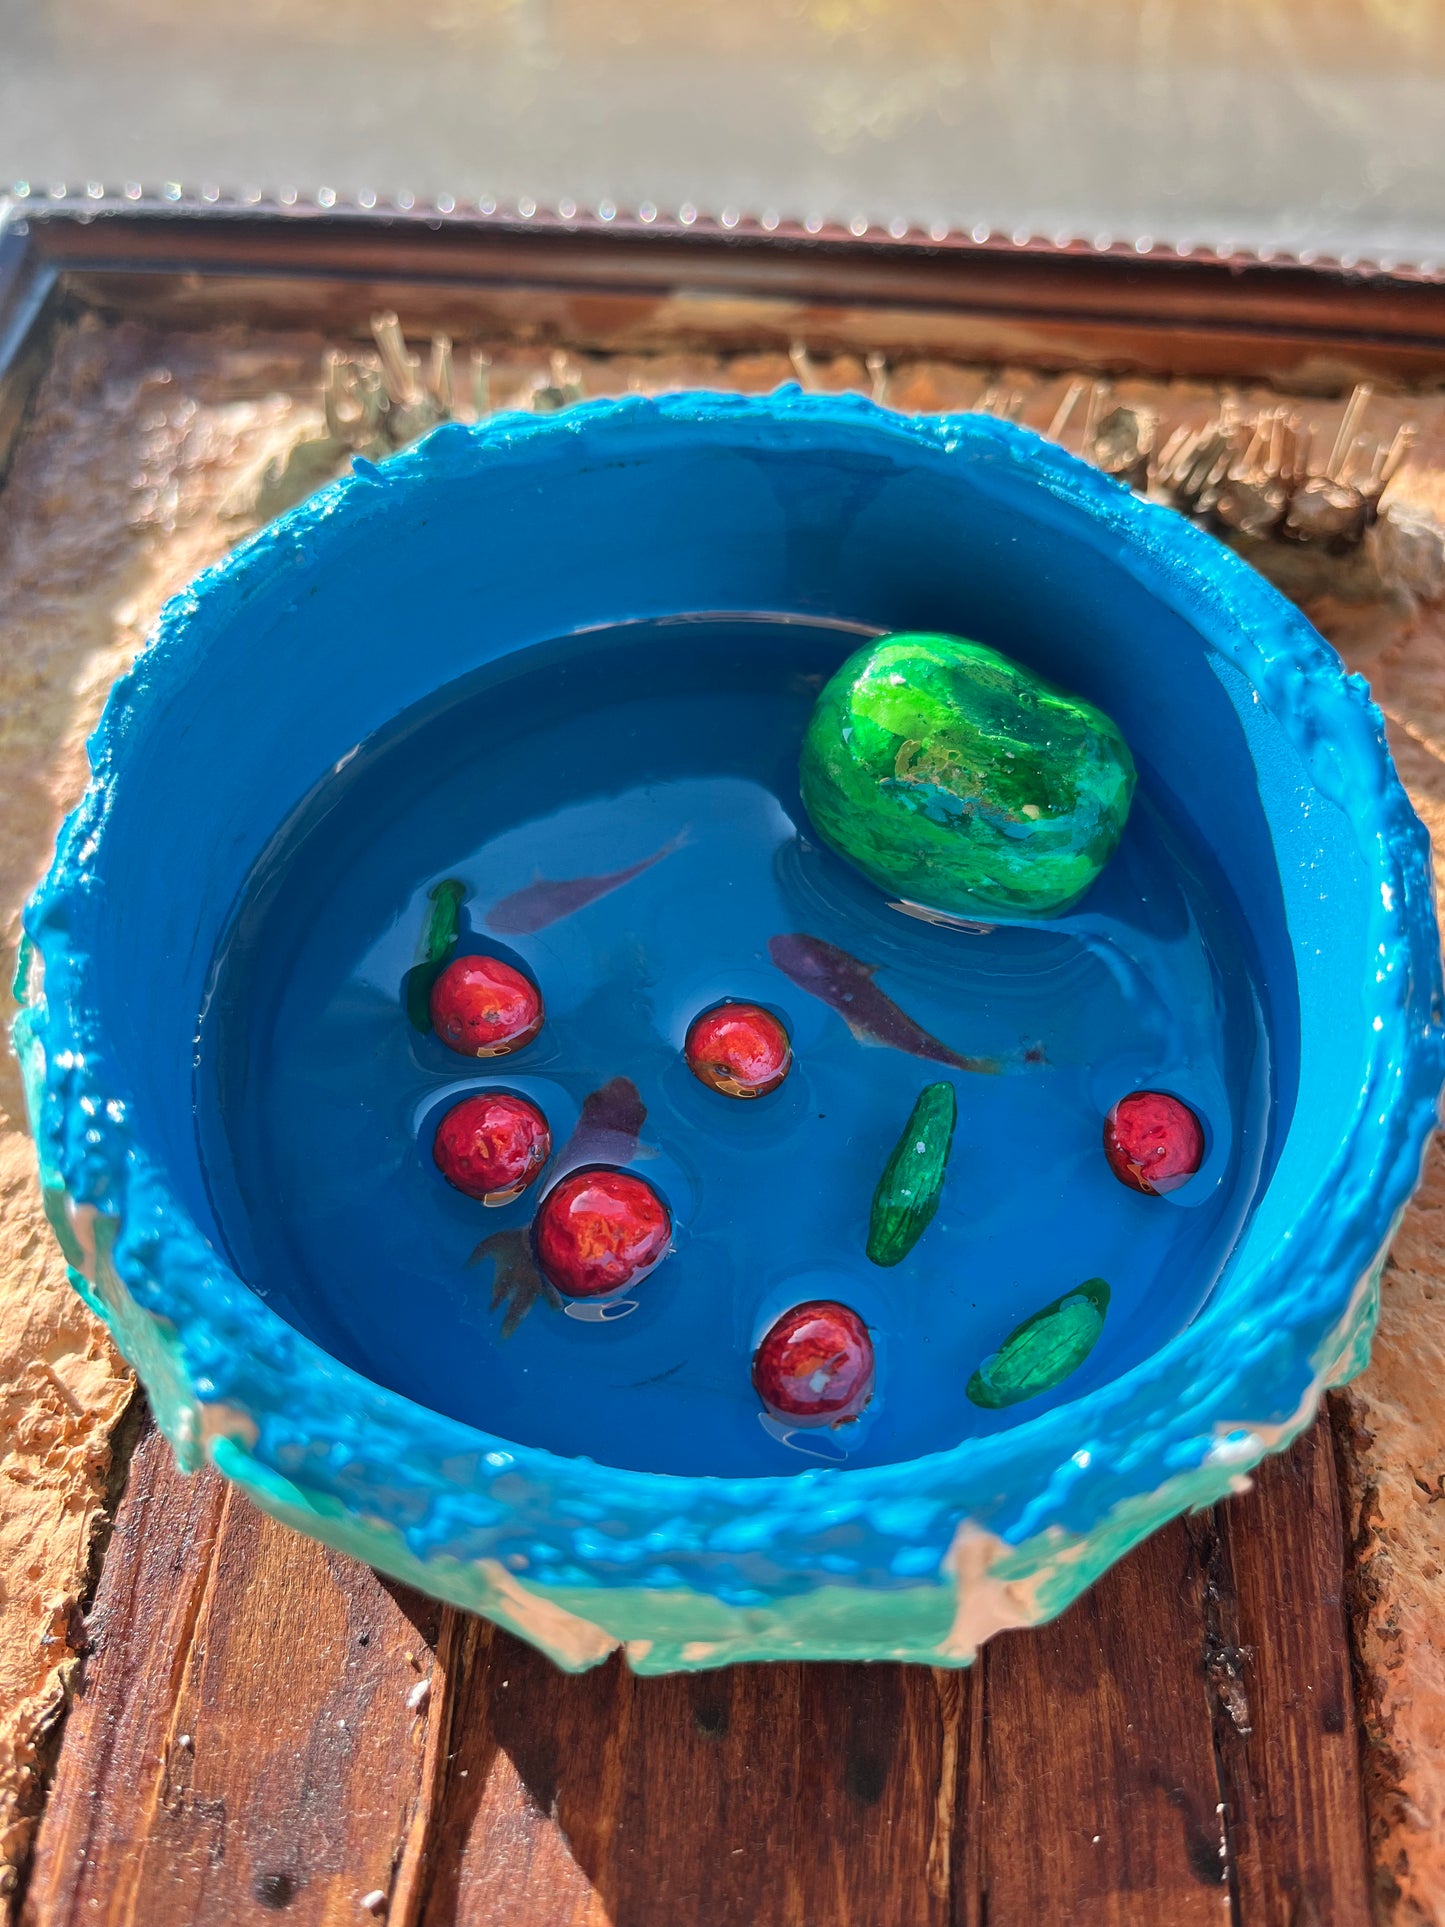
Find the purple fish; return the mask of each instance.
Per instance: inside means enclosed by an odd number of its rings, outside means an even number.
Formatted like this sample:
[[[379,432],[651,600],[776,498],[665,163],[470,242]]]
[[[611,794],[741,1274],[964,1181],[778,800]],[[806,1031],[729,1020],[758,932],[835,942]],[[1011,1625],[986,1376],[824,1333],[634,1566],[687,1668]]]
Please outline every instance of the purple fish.
[[[638,1138],[647,1113],[634,1082],[620,1075],[586,1096],[577,1123],[548,1173],[548,1188],[568,1172],[589,1164],[625,1165],[638,1153]],[[468,1268],[489,1257],[494,1263],[491,1310],[506,1305],[500,1336],[509,1338],[540,1296],[557,1308],[563,1308],[563,1298],[543,1276],[534,1258],[530,1228],[511,1227],[486,1236],[467,1259]]]
[[[561,880],[540,879],[500,899],[487,914],[486,923],[496,933],[506,935],[534,934],[631,881],[682,847],[687,835],[684,829],[651,855],[626,868],[611,873]]]
[[[772,937],[768,945],[771,960],[793,983],[840,1014],[859,1043],[882,1046],[968,1072],[997,1075],[1002,1067],[997,1058],[960,1055],[924,1030],[872,983],[878,967],[862,963],[845,951],[813,935],[794,933]]]
[[[619,1075],[592,1092],[584,1100],[577,1124],[558,1155],[549,1179],[552,1183],[570,1171],[590,1164],[625,1165],[638,1153],[640,1134],[647,1112],[634,1081]]]

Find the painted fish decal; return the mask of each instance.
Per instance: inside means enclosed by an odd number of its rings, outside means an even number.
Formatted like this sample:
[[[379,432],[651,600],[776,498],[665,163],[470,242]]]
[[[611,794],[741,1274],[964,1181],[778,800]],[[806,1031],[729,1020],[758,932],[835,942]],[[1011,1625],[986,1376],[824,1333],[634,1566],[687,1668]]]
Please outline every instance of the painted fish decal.
[[[554,880],[541,878],[500,899],[489,911],[485,921],[491,930],[502,935],[532,935],[620,888],[684,846],[687,833],[684,829],[651,855],[626,868],[606,874]]]
[[[466,894],[465,885],[457,879],[444,879],[429,891],[429,908],[418,945],[417,960],[404,979],[403,996],[409,1019],[415,1029],[425,1035],[431,1028],[429,1002],[431,989],[458,937],[460,921],[460,906]]]
[[[1003,1068],[998,1058],[960,1055],[917,1024],[873,983],[878,966],[866,964],[824,940],[802,932],[774,936],[768,944],[771,960],[794,984],[838,1012],[860,1044],[883,1046],[963,1071],[995,1075]]]
[[[618,1075],[585,1097],[578,1121],[549,1170],[549,1186],[571,1170],[590,1164],[624,1165],[637,1155],[646,1109],[634,1082]],[[509,1338],[540,1296],[557,1309],[565,1309],[563,1298],[543,1276],[534,1258],[530,1227],[510,1227],[486,1236],[466,1260],[469,1268],[490,1257],[494,1265],[491,1310],[507,1305],[500,1332],[501,1338]]]

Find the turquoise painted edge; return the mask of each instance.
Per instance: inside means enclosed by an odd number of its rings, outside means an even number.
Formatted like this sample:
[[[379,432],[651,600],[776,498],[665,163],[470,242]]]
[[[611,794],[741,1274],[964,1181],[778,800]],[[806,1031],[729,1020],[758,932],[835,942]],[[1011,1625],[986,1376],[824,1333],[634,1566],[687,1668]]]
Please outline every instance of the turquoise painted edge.
[[[147,1382],[160,1423],[188,1468],[208,1457],[276,1516],[458,1604],[488,1613],[572,1668],[595,1663],[620,1641],[642,1672],[768,1657],[895,1657],[964,1664],[988,1632],[1053,1616],[1133,1543],[1182,1510],[1214,1501],[1307,1424],[1324,1385],[1345,1379],[1366,1359],[1385,1238],[1412,1191],[1435,1119],[1442,1072],[1439,963],[1427,840],[1389,763],[1379,711],[1298,612],[1218,544],[1024,431],[978,418],[904,419],[850,397],[806,397],[792,391],[758,401],[704,395],[598,403],[567,413],[567,437],[644,434],[676,425],[749,437],[851,438],[1001,467],[1120,535],[1139,575],[1191,620],[1234,625],[1245,670],[1295,722],[1305,755],[1333,736],[1369,775],[1366,796],[1382,898],[1377,929],[1408,990],[1373,1049],[1369,1078],[1336,1162],[1321,1174],[1307,1234],[1270,1267],[1271,1314],[1246,1320],[1236,1292],[1123,1380],[1012,1431],[904,1465],[741,1481],[627,1474],[504,1442],[431,1414],[345,1370],[286,1328],[225,1269],[177,1208],[126,1121],[112,1124],[104,1054],[71,926],[82,921],[88,867],[103,832],[118,747],[151,689],[184,672],[188,653],[232,621],[241,597],[309,545],[342,553],[406,489],[529,460],[549,425],[531,416],[503,416],[476,430],[445,429],[395,461],[334,485],[243,547],[164,611],[154,645],[116,689],[90,747],[94,781],[62,833],[54,868],[27,910],[26,1006],[15,1027],[48,1211],[77,1283]],[[672,1532],[661,1563],[680,1583],[633,1584],[627,1564],[644,1538]],[[1030,1488],[991,1510],[982,1500],[1014,1460],[1031,1468]],[[598,1555],[592,1521],[615,1516],[629,1532]],[[1067,1508],[1094,1511],[1085,1533],[1055,1523]],[[381,1467],[409,1480],[400,1509]],[[556,1541],[534,1558],[528,1536]]]
[[[984,1640],[997,1630],[1046,1622],[1061,1613],[1127,1551],[1182,1512],[1205,1508],[1248,1485],[1248,1471],[1266,1454],[1265,1442],[1256,1440],[1246,1456],[1225,1455],[1120,1508],[1087,1537],[1048,1530],[989,1559],[980,1576],[987,1594],[971,1616],[954,1578],[882,1594],[828,1584],[765,1608],[739,1609],[697,1592],[530,1584],[490,1562],[419,1561],[396,1530],[380,1521],[357,1518],[258,1465],[240,1442],[219,1438],[209,1448],[213,1463],[269,1515],[400,1580],[488,1618],[539,1647],[566,1671],[586,1671],[621,1646],[634,1672],[656,1674],[764,1660],[890,1660],[959,1667],[971,1664]],[[1382,1260],[1372,1271],[1320,1374],[1320,1386],[1344,1383],[1366,1361],[1377,1314]],[[1319,1392],[1269,1441],[1268,1450],[1282,1450],[1312,1421]]]

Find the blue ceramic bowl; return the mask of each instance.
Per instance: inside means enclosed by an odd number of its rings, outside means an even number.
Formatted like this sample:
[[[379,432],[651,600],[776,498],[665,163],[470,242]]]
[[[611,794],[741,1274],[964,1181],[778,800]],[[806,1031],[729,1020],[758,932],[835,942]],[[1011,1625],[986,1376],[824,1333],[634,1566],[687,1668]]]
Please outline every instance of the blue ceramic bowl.
[[[367,464],[252,540],[165,610],[156,640],[114,692],[91,748],[94,778],[27,913],[17,1036],[48,1207],[77,1284],[139,1371],[183,1465],[210,1460],[275,1515],[420,1587],[488,1615],[578,1669],[622,1643],[643,1672],[790,1655],[966,1662],[991,1631],[1051,1617],[1147,1531],[1227,1492],[1365,1360],[1383,1251],[1418,1176],[1445,1069],[1439,958],[1427,839],[1397,780],[1369,694],[1290,605],[1216,542],[1018,428],[982,417],[907,420],[856,399],[784,393],[761,399],[689,395],[443,428],[380,470]],[[353,1175],[325,1227],[306,1220],[306,1137],[288,1146],[269,1228],[264,1186],[241,1230],[202,1088],[216,969],[282,829],[404,717],[436,717],[463,690],[494,761],[547,702],[583,711],[627,675],[628,634],[647,639],[636,679],[691,660],[728,613],[826,669],[864,632],[938,629],[994,642],[1113,715],[1133,747],[1142,781],[1240,924],[1240,962],[1195,1001],[1254,1013],[1253,1111],[1210,1120],[1236,1205],[1211,1259],[1183,1211],[1167,1219],[1156,1293],[1138,1289],[1114,1345],[1049,1400],[984,1417],[949,1368],[910,1402],[907,1375],[926,1355],[899,1327],[880,1353],[880,1416],[847,1463],[798,1458],[757,1431],[744,1383],[753,1300],[733,1319],[742,1431],[696,1431],[673,1450],[650,1414],[549,1379],[549,1343],[633,1344],[538,1312],[506,1355],[486,1314],[438,1313],[423,1275],[388,1297],[383,1250],[404,1270],[424,1211],[464,1212],[412,1151],[377,1152],[365,1046],[342,1066],[324,1152]],[[649,1067],[713,967],[681,856],[627,900],[656,927],[662,1019],[634,1034]],[[780,976],[776,1001],[818,1058],[766,1130],[800,1209],[831,1181],[796,1132],[826,1129],[828,1054],[849,1044],[835,1013],[790,1004]],[[840,917],[861,887],[788,820],[791,756],[774,752],[778,888]],[[691,1304],[708,1250],[715,1302],[744,1299],[770,1233],[755,1204],[722,1267],[696,1212],[662,1307]],[[359,997],[379,1065],[445,1083],[388,990]],[[668,1189],[697,1199],[706,1149],[671,1149],[662,1122],[692,1101],[659,1072],[649,1101]],[[639,1026],[639,1004],[606,1000],[651,930],[623,922],[584,1008]],[[1044,1198],[1023,1124],[980,1134],[973,1154],[996,1191],[1012,1155]],[[898,1287],[924,1340],[930,1293],[955,1290],[943,1242]],[[761,752],[724,705],[695,752],[715,772]],[[859,1053],[855,1086],[899,1094],[928,1067],[888,1050]],[[336,1239],[326,1302],[310,1302],[285,1240]],[[1064,1043],[1050,1073],[1092,1097],[1086,1039],[1056,1010]],[[600,726],[577,753],[624,786],[627,742]],[[1007,1212],[993,1262],[1003,1309],[968,1312],[1007,1330]],[[573,1104],[578,1089],[543,1051],[533,1082]],[[744,1157],[739,1106],[718,1129],[719,1158]],[[543,805],[568,771],[517,765]],[[585,671],[592,636],[608,637],[611,685]],[[1034,942],[922,929],[925,944]],[[411,944],[416,906],[401,893],[390,920]],[[1053,938],[1089,937],[1090,898]],[[267,1073],[241,1056],[226,1097]],[[278,996],[311,965],[277,965]],[[1150,937],[1164,959],[1184,922]],[[383,868],[388,824],[368,819]],[[678,781],[692,751],[674,730]]]

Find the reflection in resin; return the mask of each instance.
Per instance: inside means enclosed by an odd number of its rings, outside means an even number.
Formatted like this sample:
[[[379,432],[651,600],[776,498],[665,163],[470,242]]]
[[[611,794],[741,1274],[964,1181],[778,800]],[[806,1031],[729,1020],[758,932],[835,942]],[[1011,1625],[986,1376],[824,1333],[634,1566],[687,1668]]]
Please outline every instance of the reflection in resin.
[[[547,644],[437,698],[358,750],[299,807],[253,875],[216,964],[201,1030],[196,1106],[208,1181],[234,1262],[286,1317],[367,1376],[501,1436],[634,1468],[742,1475],[797,1470],[796,1414],[760,1415],[752,1374],[757,1340],[804,1303],[844,1307],[868,1338],[872,1395],[858,1423],[807,1430],[820,1455],[862,1465],[910,1458],[1007,1425],[1114,1378],[1184,1327],[1213,1286],[1252,1204],[1270,1121],[1269,1068],[1249,949],[1219,873],[1177,819],[1161,774],[1146,765],[1117,852],[1083,902],[1064,917],[983,928],[913,915],[817,841],[798,796],[798,754],[817,692],[859,641],[844,625],[781,619],[699,618],[627,626]],[[500,1091],[535,1108],[561,1148],[483,1236],[477,1199],[439,1180],[431,1152],[444,1117],[459,1104]],[[1166,1199],[1125,1188],[1100,1155],[1101,1122],[1122,1091],[1168,1089],[1210,1128],[1198,1173]],[[775,1016],[792,1051],[787,1077],[745,1103],[726,1103],[694,1073],[684,1046],[699,1014],[745,1005]],[[535,1001],[529,1013],[482,1001],[480,1022],[511,1042],[503,1066],[448,1038],[407,1021],[409,972],[439,961],[431,1013],[450,1015],[442,985],[482,966]],[[920,1101],[921,1065],[932,1066],[924,1131],[900,1141],[899,1126]],[[885,1204],[872,1261],[875,1192]]]
[[[468,1267],[491,1263],[492,1275],[489,1310],[503,1313],[498,1332],[499,1339],[509,1340],[540,1298],[558,1311],[565,1309],[562,1295],[546,1280],[537,1262],[530,1226],[508,1226],[485,1237],[467,1260]]]
[[[444,879],[428,892],[428,907],[422,930],[416,962],[403,981],[403,1000],[414,1028],[424,1033],[431,1028],[431,992],[447,958],[455,947],[458,938],[460,906],[465,895],[465,885],[457,879]]]
[[[940,1201],[957,1115],[957,1100],[950,1082],[928,1086],[919,1097],[882,1174],[873,1197],[866,1253],[876,1265],[888,1267],[903,1261],[935,1218]]]

